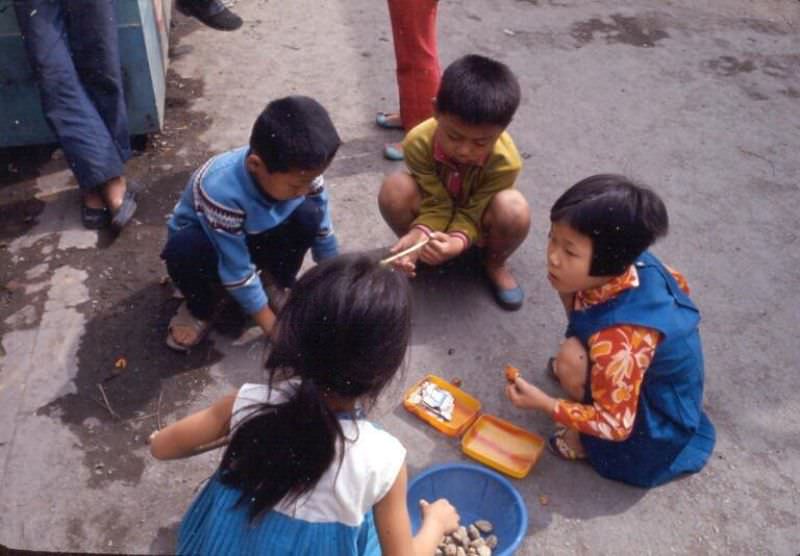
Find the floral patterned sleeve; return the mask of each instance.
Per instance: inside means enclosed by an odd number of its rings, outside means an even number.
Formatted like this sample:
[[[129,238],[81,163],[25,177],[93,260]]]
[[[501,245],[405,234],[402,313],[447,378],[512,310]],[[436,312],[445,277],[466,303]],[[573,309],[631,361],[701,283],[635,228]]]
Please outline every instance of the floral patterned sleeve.
[[[668,265],[664,265],[676,281],[681,290],[687,295],[691,293],[686,278],[678,271],[674,269]]]
[[[589,405],[561,399],[557,402],[553,418],[557,422],[586,434],[614,441],[623,441],[631,434],[637,409],[640,390],[644,375],[651,362],[661,336],[659,332],[647,327],[624,325],[601,330],[589,338],[590,377],[593,403]]]

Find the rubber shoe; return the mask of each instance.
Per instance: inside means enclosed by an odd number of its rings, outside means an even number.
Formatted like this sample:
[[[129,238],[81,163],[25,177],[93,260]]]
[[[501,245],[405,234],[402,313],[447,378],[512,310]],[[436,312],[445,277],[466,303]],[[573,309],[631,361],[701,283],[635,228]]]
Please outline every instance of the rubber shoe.
[[[404,160],[404,157],[402,147],[399,143],[394,144],[387,144],[384,146],[383,153],[384,157],[388,160],[395,161],[400,161]]]
[[[383,112],[379,112],[376,116],[375,122],[377,126],[386,129],[403,129],[402,124],[391,123],[390,118],[396,115],[392,114]]]
[[[524,302],[525,295],[524,292],[520,286],[508,289],[501,289],[493,285],[493,290],[497,303],[504,309],[511,311],[515,311],[521,308]]]

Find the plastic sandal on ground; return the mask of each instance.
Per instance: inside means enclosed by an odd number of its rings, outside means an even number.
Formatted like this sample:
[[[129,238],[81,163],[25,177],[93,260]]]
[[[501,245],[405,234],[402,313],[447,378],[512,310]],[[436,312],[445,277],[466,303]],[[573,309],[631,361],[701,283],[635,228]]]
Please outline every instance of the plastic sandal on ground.
[[[395,161],[400,161],[404,160],[404,157],[402,147],[399,143],[395,144],[387,144],[384,146],[383,153],[384,157],[388,160]]]
[[[205,321],[195,318],[189,310],[187,305],[184,301],[170,321],[166,341],[167,346],[176,351],[183,352],[187,352],[192,348],[200,344],[206,337],[210,329],[210,321]],[[175,327],[191,328],[195,333],[195,337],[194,341],[187,343],[180,343],[174,337],[172,332]]]
[[[576,461],[586,459],[586,456],[577,452],[569,446],[567,442],[564,438],[569,429],[565,427],[560,427],[548,438],[547,445],[551,452],[562,459],[569,461]]]
[[[393,123],[394,118],[395,119],[399,120],[399,113],[392,113],[378,112],[376,116],[375,122],[377,126],[386,129],[403,129],[402,123]]]
[[[525,295],[524,292],[520,286],[508,289],[502,289],[494,284],[492,284],[493,293],[498,304],[504,309],[511,311],[515,311],[521,308],[524,302]]]
[[[127,180],[126,190],[121,203],[117,210],[112,212],[111,223],[111,227],[117,234],[130,222],[137,209],[138,205],[136,201],[136,197],[142,186],[139,182],[132,180]]]

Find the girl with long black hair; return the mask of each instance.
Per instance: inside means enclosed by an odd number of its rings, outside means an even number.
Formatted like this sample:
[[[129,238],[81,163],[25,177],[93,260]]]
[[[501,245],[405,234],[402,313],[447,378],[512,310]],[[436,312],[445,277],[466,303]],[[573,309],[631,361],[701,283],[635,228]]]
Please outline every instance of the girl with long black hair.
[[[373,401],[396,373],[404,358],[410,334],[410,296],[406,277],[363,256],[345,256],[331,259],[308,271],[297,283],[278,318],[267,363],[267,385],[246,384],[238,391],[158,432],[151,439],[151,452],[159,460],[191,456],[209,444],[229,436],[229,443],[216,473],[191,505],[181,524],[177,551],[182,554],[361,554],[410,555],[433,554],[441,537],[458,526],[458,514],[446,500],[422,502],[423,523],[419,533],[413,538],[406,503],[405,449],[395,437],[364,419],[363,403]]]

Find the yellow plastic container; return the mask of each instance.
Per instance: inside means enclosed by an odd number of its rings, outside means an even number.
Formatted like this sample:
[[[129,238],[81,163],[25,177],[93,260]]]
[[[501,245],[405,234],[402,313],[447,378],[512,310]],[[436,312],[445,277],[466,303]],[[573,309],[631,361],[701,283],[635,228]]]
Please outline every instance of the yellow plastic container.
[[[451,437],[460,437],[466,429],[479,415],[481,405],[478,400],[444,379],[434,375],[428,375],[406,391],[403,404],[406,409],[444,434]],[[449,422],[443,419],[420,404],[413,403],[411,399],[425,382],[430,382],[453,395],[454,399],[454,409],[452,418]]]
[[[539,436],[492,415],[481,415],[466,432],[461,441],[462,451],[470,457],[482,463],[517,479],[525,477],[540,458],[544,447],[544,440]]]
[[[495,416],[480,414],[481,405],[480,401],[449,382],[435,375],[428,375],[406,391],[403,402],[404,408],[447,436],[454,437],[461,437],[462,452],[481,463],[517,479],[525,477],[541,457],[545,441],[539,436]],[[430,382],[453,395],[454,401],[453,418],[448,422],[421,404],[415,403],[411,400],[426,382]]]

